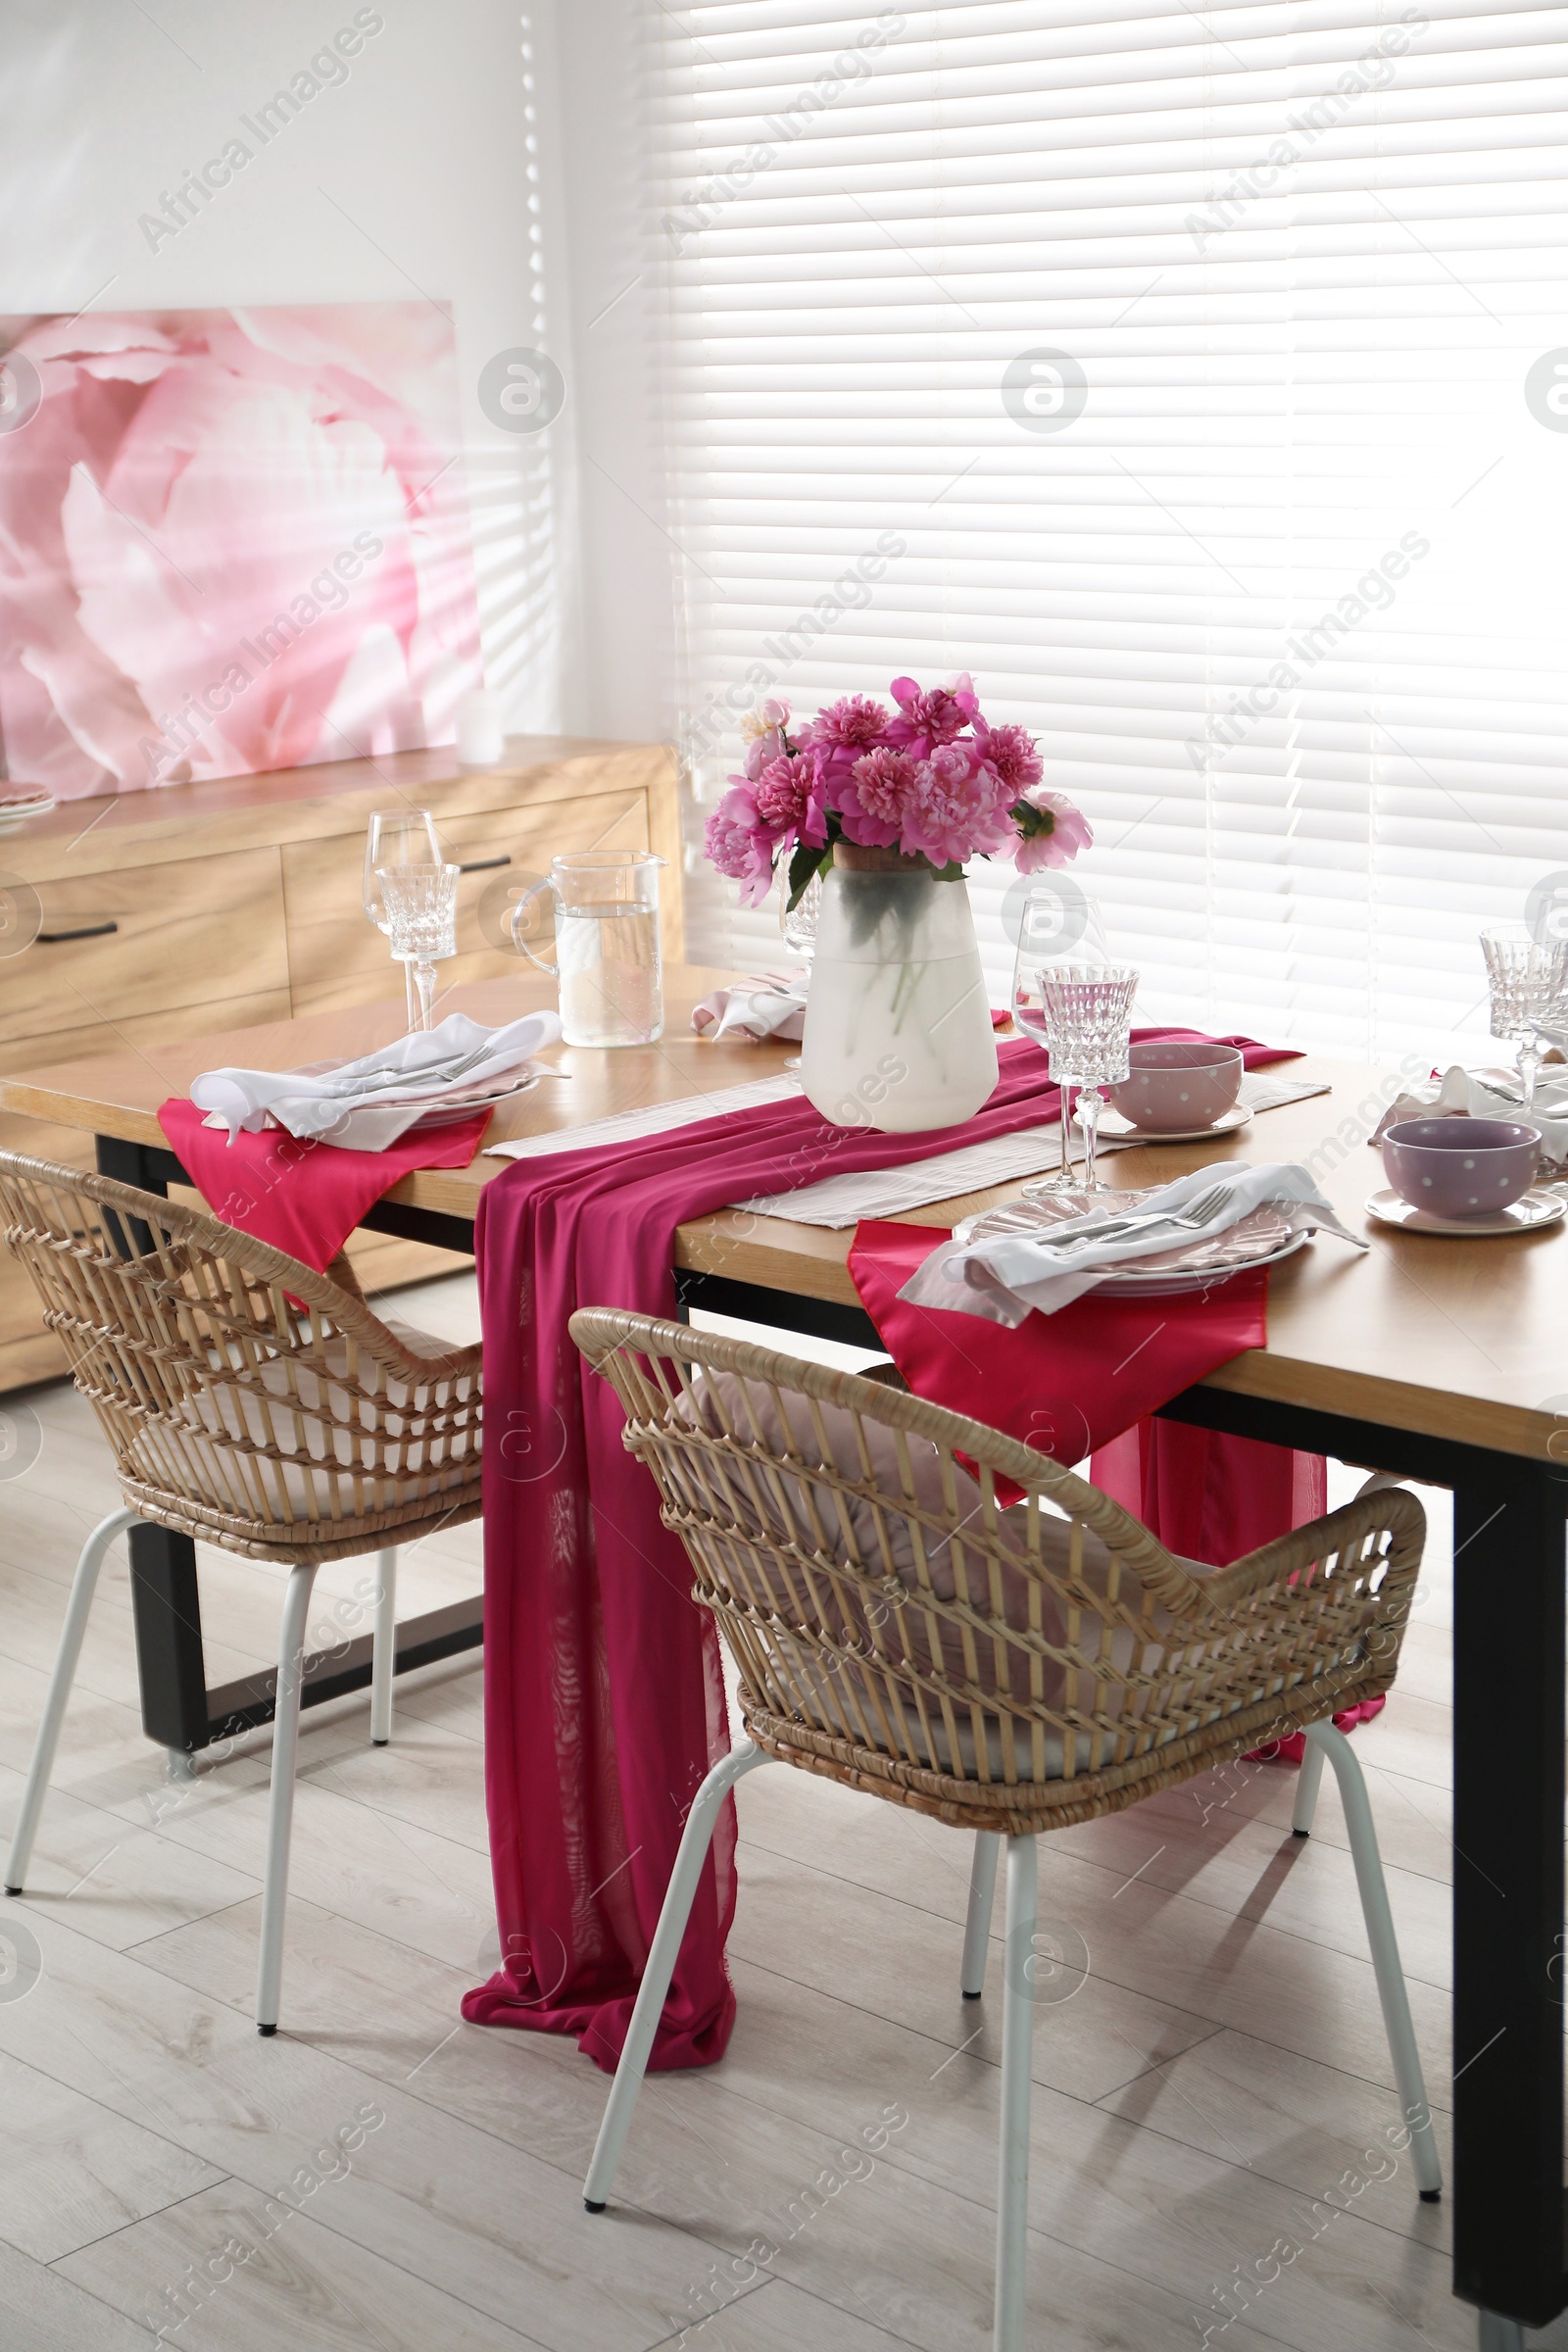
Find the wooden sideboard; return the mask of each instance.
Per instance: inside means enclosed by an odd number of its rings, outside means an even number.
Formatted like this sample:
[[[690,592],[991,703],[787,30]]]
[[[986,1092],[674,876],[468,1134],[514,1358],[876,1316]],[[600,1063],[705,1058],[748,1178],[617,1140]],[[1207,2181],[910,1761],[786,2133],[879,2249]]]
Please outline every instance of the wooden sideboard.
[[[594,847],[648,848],[660,855],[665,959],[683,958],[680,830],[674,755],[665,747],[554,738],[514,738],[496,767],[460,771],[451,751],[425,751],[73,803],[0,835],[0,883],[21,912],[13,940],[37,935],[12,955],[0,924],[0,1075],[131,1048],[156,1068],[160,1044],[310,1012],[326,1012],[397,995],[403,984],[382,937],[360,910],[367,819],[375,808],[430,808],[452,859],[464,867],[457,959],[441,967],[443,987],[518,975],[517,957],[481,929],[481,902],[502,877],[542,876],[558,852]],[[0,1248],[0,1392],[62,1373],[65,1362],[24,1271]],[[459,1262],[415,1244],[363,1234],[350,1250],[365,1288],[384,1289]],[[71,1130],[0,1115],[0,1146],[76,1166],[90,1165],[91,1141]]]

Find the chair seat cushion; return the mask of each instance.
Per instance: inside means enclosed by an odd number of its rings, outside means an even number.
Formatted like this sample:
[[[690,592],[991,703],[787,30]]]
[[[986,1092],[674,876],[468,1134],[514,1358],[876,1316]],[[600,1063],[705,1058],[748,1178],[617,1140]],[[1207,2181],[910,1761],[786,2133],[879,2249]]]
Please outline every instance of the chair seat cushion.
[[[1148,1686],[1164,1668],[1171,1618],[1092,1530],[1038,1501],[1004,1509],[987,1498],[978,1481],[929,1441],[847,1409],[730,1373],[703,1373],[673,1410],[728,1441],[720,1481],[703,1476],[688,1446],[664,1447],[660,1468],[692,1512],[685,1534],[698,1561],[711,1544],[718,1614],[733,1621],[736,1605],[757,1624],[742,1675],[753,1679],[767,1659],[762,1707],[886,1753],[942,1758],[945,1769],[976,1777],[982,1746],[991,1778],[1059,1776],[1065,1738],[1074,1739],[1076,1772],[1107,1737],[1068,1723],[1134,1726],[1148,1704]],[[1005,1695],[1024,1715],[985,1703]]]
[[[192,1382],[179,1412],[188,1433],[175,1460],[169,1431],[153,1426],[142,1443],[149,1481],[204,1498],[222,1511],[276,1527],[357,1519],[472,1484],[477,1475],[480,1443],[477,1372],[403,1381],[385,1371],[342,1333],[332,1334],[316,1353],[270,1354],[258,1362],[215,1365],[211,1382]],[[414,1353],[435,1359],[452,1352],[447,1344],[390,1320],[385,1326]]]

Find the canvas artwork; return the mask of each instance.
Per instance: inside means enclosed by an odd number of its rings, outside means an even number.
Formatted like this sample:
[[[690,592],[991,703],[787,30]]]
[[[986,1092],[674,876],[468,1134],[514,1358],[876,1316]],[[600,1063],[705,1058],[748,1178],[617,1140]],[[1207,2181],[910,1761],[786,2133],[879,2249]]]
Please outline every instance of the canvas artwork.
[[[0,318],[0,723],[6,774],[67,800],[450,742],[458,700],[482,680],[470,530],[460,450],[455,343],[451,321],[426,302]]]

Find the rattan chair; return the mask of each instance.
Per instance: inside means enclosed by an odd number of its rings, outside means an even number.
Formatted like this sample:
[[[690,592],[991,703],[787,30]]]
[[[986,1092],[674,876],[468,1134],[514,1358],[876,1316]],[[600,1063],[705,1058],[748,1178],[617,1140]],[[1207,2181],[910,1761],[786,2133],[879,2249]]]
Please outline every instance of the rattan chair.
[[[282,1613],[257,2003],[258,2031],[276,2032],[307,1610],[319,1564],[374,1550],[378,1556],[371,1689],[371,1740],[383,1745],[391,1734],[397,1544],[480,1513],[481,1348],[454,1348],[372,1314],[343,1257],[324,1275],[203,1213],[107,1179],[0,1152],[0,1230],[40,1293],[46,1325],[62,1339],[75,1385],[91,1403],[113,1449],[125,1505],[93,1530],[79,1559],[4,1879],[7,1894],[21,1893],[102,1559],[112,1540],[135,1520],[151,1521],[249,1558],[290,1567]]]
[[[1080,1478],[1005,1436],[888,1386],[665,1322],[599,1308],[572,1315],[571,1337],[624,1403],[627,1445],[658,1480],[665,1523],[681,1535],[694,1570],[694,1599],[713,1611],[738,1668],[745,1737],[710,1774],[691,1809],[584,2188],[590,2211],[605,2208],[719,1806],[740,1776],[774,1758],[977,1834],[959,1984],[970,1998],[982,1992],[997,1855],[1007,1841],[995,2352],[1021,2352],[1023,2340],[1038,1834],[1120,1810],[1295,1730],[1305,1731],[1311,1767],[1296,1825],[1305,1831],[1323,1755],[1336,1766],[1417,2184],[1434,2201],[1442,2180],[1383,1873],[1360,1769],[1332,1713],[1387,1690],[1395,1673],[1422,1552],[1425,1514],[1408,1491],[1376,1491],[1220,1570],[1177,1559],[1128,1513]]]

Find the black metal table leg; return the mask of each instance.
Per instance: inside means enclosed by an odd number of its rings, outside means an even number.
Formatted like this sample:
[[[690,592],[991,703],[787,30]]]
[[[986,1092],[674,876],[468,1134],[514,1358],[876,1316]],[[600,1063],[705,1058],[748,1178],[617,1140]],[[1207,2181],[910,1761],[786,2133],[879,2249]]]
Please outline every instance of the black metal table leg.
[[[171,1750],[191,1754],[208,1744],[210,1736],[195,1548],[190,1537],[140,1520],[129,1529],[131,1587],[144,1731],[149,1738]]]
[[[95,1139],[95,1164],[99,1174],[166,1199],[170,1180],[183,1175],[172,1154],[121,1138],[99,1135]],[[125,1220],[132,1244],[127,1250],[118,1215],[105,1208],[105,1222],[118,1254],[147,1255],[153,1250],[150,1228],[141,1220],[132,1218]]]
[[[1544,1466],[1494,1457],[1494,1472],[1457,1486],[1454,1494],[1454,2125],[1455,2291],[1488,2311],[1535,2327],[1545,2326],[1564,2306],[1564,2234],[1562,2085],[1564,2010],[1564,1521],[1568,1488]]]

